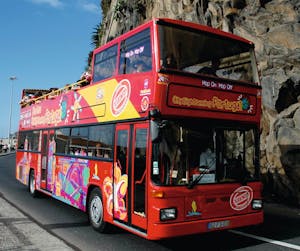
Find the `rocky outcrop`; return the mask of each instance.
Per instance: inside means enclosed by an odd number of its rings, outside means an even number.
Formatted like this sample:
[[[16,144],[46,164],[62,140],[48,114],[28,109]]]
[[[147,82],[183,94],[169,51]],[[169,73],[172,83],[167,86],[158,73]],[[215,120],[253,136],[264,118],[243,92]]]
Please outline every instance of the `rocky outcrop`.
[[[261,82],[263,89],[263,114],[261,126],[262,131],[261,136],[261,171],[265,186],[266,196],[271,195],[282,202],[300,205],[300,138],[299,123],[294,121],[299,121],[300,117],[299,107],[300,83],[300,12],[300,5],[299,1],[272,0],[261,5],[260,1],[252,5],[249,1],[236,20],[233,32],[254,42],[256,47],[256,51],[261,77]]]
[[[277,115],[270,125],[270,129],[268,135],[266,136],[265,153],[265,157],[261,162],[263,169],[263,175],[267,184],[266,192],[277,195],[276,197],[287,202],[295,204],[299,204],[300,198],[300,122],[299,124],[300,116],[300,103],[295,103]]]
[[[261,122],[261,170],[266,192],[285,202],[300,205],[300,97],[300,0],[191,0],[102,0],[102,6],[107,6],[103,10],[103,19],[101,29],[102,35],[101,40],[102,44],[115,37],[135,27],[141,23],[154,17],[166,17],[185,20],[204,24],[239,35],[255,43],[257,57],[263,91],[263,114]]]

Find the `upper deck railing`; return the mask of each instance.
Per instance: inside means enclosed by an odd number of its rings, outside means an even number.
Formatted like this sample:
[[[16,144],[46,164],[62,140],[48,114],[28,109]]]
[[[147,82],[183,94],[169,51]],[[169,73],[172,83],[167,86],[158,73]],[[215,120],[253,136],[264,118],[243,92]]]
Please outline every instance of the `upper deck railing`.
[[[25,107],[29,105],[36,104],[40,103],[42,100],[52,99],[58,96],[71,90],[74,91],[79,89],[83,86],[86,86],[83,84],[88,82],[85,80],[80,80],[80,81],[70,84],[68,84],[65,86],[61,88],[52,88],[48,90],[48,92],[46,93],[47,90],[34,90],[37,92],[42,91],[40,92],[44,92],[45,94],[37,95],[30,96],[33,94],[26,94],[26,90],[25,89],[25,93],[23,96],[21,101],[20,102],[21,107]]]

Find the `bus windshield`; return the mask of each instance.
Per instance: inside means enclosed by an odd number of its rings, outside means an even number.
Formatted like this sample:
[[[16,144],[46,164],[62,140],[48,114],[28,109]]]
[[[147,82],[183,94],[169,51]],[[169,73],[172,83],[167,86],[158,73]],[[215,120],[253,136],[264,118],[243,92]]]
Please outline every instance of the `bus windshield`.
[[[232,182],[239,182],[244,183],[250,181],[258,180],[258,149],[256,149],[256,145],[258,139],[257,132],[254,128],[237,128],[233,126],[221,127],[217,123],[198,120],[199,121],[184,119],[186,120],[165,120],[152,122],[151,129],[153,145],[152,164],[151,176],[154,182],[159,185],[181,185],[217,183]]]
[[[185,72],[209,75],[213,75],[217,77],[233,80],[245,81],[254,83],[258,83],[258,79],[256,70],[253,46],[249,44],[236,40],[225,37],[217,36],[211,33],[181,27],[165,25],[160,25],[159,28],[160,52],[160,65],[161,69],[171,69]]]

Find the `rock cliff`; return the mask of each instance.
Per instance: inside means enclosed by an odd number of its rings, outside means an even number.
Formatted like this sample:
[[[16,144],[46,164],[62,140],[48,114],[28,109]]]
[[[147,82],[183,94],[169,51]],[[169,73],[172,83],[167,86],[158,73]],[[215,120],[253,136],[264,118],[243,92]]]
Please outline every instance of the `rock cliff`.
[[[266,198],[270,195],[284,203],[300,206],[300,0],[181,0],[101,0],[103,19],[98,31],[99,44],[103,44],[113,38],[154,17],[166,17],[185,20],[208,25],[229,32],[239,35],[255,43],[256,53],[263,91],[263,114],[261,122],[261,172],[264,183]]]

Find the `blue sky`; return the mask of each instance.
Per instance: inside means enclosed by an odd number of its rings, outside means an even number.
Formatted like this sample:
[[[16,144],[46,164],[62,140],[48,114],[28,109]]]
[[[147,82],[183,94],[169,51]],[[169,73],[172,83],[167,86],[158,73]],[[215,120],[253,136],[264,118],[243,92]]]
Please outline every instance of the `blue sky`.
[[[92,35],[96,27],[101,22],[101,17],[100,0],[0,0],[0,7],[1,11],[0,20],[0,84],[1,88],[0,95],[1,112],[0,129],[0,138],[5,138],[8,136],[11,98],[11,91],[13,88],[11,132],[15,132],[18,128],[19,112],[19,103],[23,89],[48,89],[52,87],[62,87],[68,83],[72,83],[78,80],[80,76],[85,69],[89,52],[94,49],[92,43]],[[13,81],[8,78],[15,76],[17,79]]]

